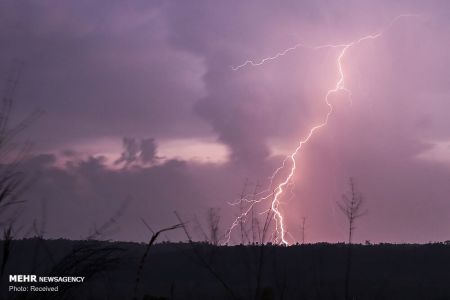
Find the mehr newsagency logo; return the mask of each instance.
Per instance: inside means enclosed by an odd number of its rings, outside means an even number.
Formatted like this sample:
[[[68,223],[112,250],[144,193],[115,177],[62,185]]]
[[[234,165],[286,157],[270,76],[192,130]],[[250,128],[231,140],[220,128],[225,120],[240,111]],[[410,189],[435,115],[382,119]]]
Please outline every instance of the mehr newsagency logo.
[[[8,290],[10,292],[59,292],[59,284],[80,284],[84,282],[85,278],[84,276],[40,276],[32,274],[15,274],[13,275],[9,275],[9,280],[10,284]]]
[[[66,283],[70,282],[79,283],[83,283],[85,278],[86,277],[80,276],[48,276],[26,275],[9,275],[9,282],[30,283],[42,282],[45,283]]]

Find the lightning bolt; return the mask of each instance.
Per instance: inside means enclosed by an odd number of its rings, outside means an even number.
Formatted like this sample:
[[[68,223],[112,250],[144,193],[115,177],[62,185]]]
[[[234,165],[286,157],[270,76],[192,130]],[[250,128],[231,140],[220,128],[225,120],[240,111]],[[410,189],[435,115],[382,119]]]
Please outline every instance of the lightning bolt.
[[[274,172],[270,178],[269,188],[262,192],[267,194],[257,199],[242,199],[230,205],[236,205],[243,201],[249,204],[247,208],[235,219],[226,233],[224,243],[230,242],[232,230],[241,222],[245,220],[248,214],[255,205],[265,201],[271,199],[269,212],[271,212],[275,221],[274,242],[278,244],[289,245],[289,241],[285,238],[287,233],[283,215],[279,208],[281,203],[281,199],[288,186],[291,184],[297,168],[296,157],[304,146],[314,135],[318,130],[326,126],[333,112],[333,106],[329,100],[331,95],[341,92],[346,93],[350,99],[352,93],[345,85],[345,74],[343,68],[343,59],[350,48],[367,40],[373,40],[379,38],[392,26],[401,18],[410,17],[417,17],[420,15],[414,14],[401,14],[392,19],[384,29],[375,33],[366,35],[348,43],[334,44],[328,44],[316,46],[310,46],[300,43],[286,49],[272,56],[264,58],[259,61],[248,60],[241,64],[231,68],[235,71],[248,66],[253,67],[257,67],[278,59],[297,49],[302,48],[313,50],[317,50],[329,48],[335,48],[339,50],[336,60],[336,64],[338,73],[338,77],[334,86],[325,93],[324,101],[328,108],[328,110],[322,122],[310,128],[308,133],[305,137],[301,138],[296,148],[284,159],[282,164]],[[276,187],[272,191],[271,187],[275,179],[283,169],[287,167],[287,162],[290,162],[290,169],[288,173]]]

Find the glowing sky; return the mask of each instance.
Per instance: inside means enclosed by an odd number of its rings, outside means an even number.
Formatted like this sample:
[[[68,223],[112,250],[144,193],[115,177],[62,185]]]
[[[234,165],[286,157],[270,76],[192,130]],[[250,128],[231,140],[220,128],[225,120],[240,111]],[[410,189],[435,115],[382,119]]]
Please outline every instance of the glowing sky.
[[[336,49],[296,49],[278,60],[256,68],[245,68],[235,72],[231,68],[249,59],[261,59],[301,42],[311,45],[348,42],[383,28],[398,14],[417,13],[421,18],[400,20],[382,37],[350,49],[343,60],[347,85],[352,91],[352,105],[343,94],[330,97],[336,109],[328,127],[317,135],[298,157],[299,171],[295,176],[294,197],[279,207],[286,212],[288,231],[298,238],[301,218],[307,216],[309,241],[337,241],[345,239],[345,221],[335,205],[347,188],[348,177],[353,176],[365,197],[368,213],[358,224],[356,240],[421,242],[450,239],[450,35],[450,3],[445,1],[287,1],[187,1],[99,1],[1,1],[0,6],[0,64],[2,75],[6,78],[13,62],[18,59],[24,63],[15,111],[17,119],[38,107],[46,113],[20,137],[34,141],[34,148],[22,165],[27,172],[39,175],[26,197],[28,202],[24,220],[42,219],[41,210],[46,207],[48,236],[84,237],[95,224],[99,225],[126,202],[118,231],[111,234],[114,239],[142,240],[147,233],[140,220],[144,217],[155,228],[175,223],[172,211],[177,210],[188,218],[194,214],[201,217],[208,207],[220,207],[225,228],[237,212],[226,203],[236,199],[246,178],[251,182],[267,183],[267,178],[313,123],[320,121],[327,109],[323,101],[324,94],[337,81]]]

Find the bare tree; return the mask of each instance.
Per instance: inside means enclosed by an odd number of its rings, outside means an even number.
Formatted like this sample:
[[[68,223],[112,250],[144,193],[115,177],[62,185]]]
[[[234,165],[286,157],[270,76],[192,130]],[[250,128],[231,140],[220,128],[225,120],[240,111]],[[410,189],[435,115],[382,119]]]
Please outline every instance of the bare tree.
[[[210,243],[216,246],[219,244],[220,238],[219,228],[220,222],[220,210],[217,208],[210,208],[208,209],[207,218],[207,227],[208,225]]]
[[[178,213],[175,210],[174,213],[180,224],[182,224],[182,229],[183,229],[188,240],[189,245],[191,245],[191,249],[196,257],[200,265],[203,267],[221,284],[232,299],[239,299],[235,293],[230,286],[215,269],[209,261],[205,259],[200,249],[197,244],[193,242],[191,235],[188,231],[185,221],[184,223]]]
[[[255,244],[255,240],[256,242],[257,240],[256,234],[258,233],[259,226],[259,222],[258,219],[255,215],[254,210],[254,204],[251,208],[251,226],[252,240],[252,244]],[[257,197],[258,190],[260,187],[259,183],[257,182],[256,182],[252,197],[252,201],[256,201]]]
[[[244,208],[244,206],[243,202],[246,196],[246,190],[248,182],[248,179],[246,179],[244,183],[243,188],[240,195],[239,202],[239,215],[241,216],[243,212]],[[239,223],[241,239],[241,244],[244,244],[244,240],[245,222],[243,219],[244,218],[239,218]]]
[[[305,239],[306,235],[305,237],[306,225],[306,217],[302,217],[301,232],[301,236],[302,244],[305,244]]]
[[[352,261],[352,241],[354,233],[355,227],[355,223],[358,218],[364,215],[367,211],[363,211],[363,196],[356,188],[355,182],[353,178],[349,178],[349,186],[350,188],[348,192],[342,196],[341,202],[338,202],[338,206],[345,216],[348,222],[348,242],[347,259],[345,273],[345,277],[344,294],[346,300],[351,300],[350,291],[350,280]]]
[[[28,152],[30,147],[29,142],[19,146],[14,142],[14,138],[31,124],[35,119],[41,115],[41,111],[36,111],[16,124],[11,126],[11,119],[16,91],[19,84],[21,65],[14,65],[6,82],[6,86],[0,101],[0,227],[3,231],[2,239],[4,243],[2,249],[0,274],[0,278],[3,276],[6,264],[10,256],[12,241],[17,230],[14,230],[14,223],[17,219],[19,214],[13,207],[24,202],[20,197],[29,184],[25,182],[25,175],[19,169],[20,164]]]
[[[137,299],[137,296],[139,284],[141,280],[143,268],[150,249],[155,242],[159,235],[164,232],[171,231],[176,229],[181,228],[185,225],[181,223],[168,227],[162,229],[155,232],[151,229],[143,219],[141,219],[143,222],[152,233],[152,235],[149,241],[141,258],[138,268],[136,276],[135,284],[134,289],[134,295],[133,299]]]
[[[265,245],[267,234],[273,219],[274,211],[268,208],[266,215],[264,225],[262,229],[260,228],[258,222],[258,230],[260,241],[259,246],[255,249],[259,249],[257,264],[256,269],[256,277],[255,296],[255,300],[261,299],[261,293],[262,275],[264,270],[265,254]]]
[[[363,197],[361,193],[356,189],[356,185],[354,179],[350,177],[349,182],[350,190],[342,196],[341,202],[338,202],[338,206],[343,213],[347,219],[348,223],[348,244],[352,243],[355,227],[355,221],[362,216],[367,212],[362,210],[363,206]]]

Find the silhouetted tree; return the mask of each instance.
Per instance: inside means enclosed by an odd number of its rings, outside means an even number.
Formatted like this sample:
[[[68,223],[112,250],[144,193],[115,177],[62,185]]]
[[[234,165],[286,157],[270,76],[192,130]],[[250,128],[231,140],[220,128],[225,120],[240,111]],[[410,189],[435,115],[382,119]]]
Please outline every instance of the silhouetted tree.
[[[365,214],[365,211],[362,211],[363,197],[361,193],[357,191],[355,183],[353,178],[350,178],[349,181],[350,190],[342,196],[341,202],[338,202],[338,206],[343,213],[347,219],[348,223],[348,244],[351,244],[355,228],[355,221],[360,217]]]
[[[302,218],[301,231],[301,238],[302,244],[305,244],[305,240],[306,236],[305,237],[306,225],[306,217],[304,217]]]
[[[246,178],[240,195],[239,202],[239,214],[241,217],[243,213],[245,208],[244,206],[244,202],[247,197],[246,191],[249,182],[248,178]],[[246,229],[246,218],[239,217],[239,224],[241,240],[241,244],[245,244],[246,239],[249,240],[248,235]]]
[[[186,223],[182,221],[182,219],[176,211],[174,213],[180,224],[182,224],[182,228],[187,238],[193,252],[197,259],[199,264],[207,270],[224,288],[228,294],[232,299],[239,299],[235,293],[231,288],[229,284],[223,279],[208,260],[204,258],[202,253],[197,244],[193,242],[192,238],[186,226]]]
[[[0,273],[0,278],[2,277],[7,262],[11,252],[11,243],[14,236],[14,223],[18,216],[17,210],[12,209],[15,205],[23,202],[19,197],[26,187],[24,182],[25,176],[19,169],[19,166],[30,147],[29,143],[21,144],[19,148],[14,142],[14,138],[34,121],[42,112],[36,111],[15,125],[11,125],[11,116],[16,92],[19,82],[21,66],[15,64],[10,72],[9,77],[6,82],[6,87],[2,96],[0,104],[0,226],[3,230],[3,242]]]
[[[254,204],[251,208],[251,226],[252,240],[252,244],[258,243],[257,242],[258,240],[256,234],[260,235],[259,230],[259,221],[257,217],[256,218],[254,210],[255,210]],[[256,182],[253,193],[252,197],[252,201],[255,201],[257,198],[258,190],[260,187],[259,183],[257,182]]]
[[[207,222],[209,234],[209,237],[210,243],[216,246],[219,244],[220,238],[220,226],[219,228],[220,222],[220,210],[217,208],[210,208],[208,209],[207,218]]]
[[[345,216],[348,222],[348,245],[346,268],[345,272],[345,276],[344,295],[346,300],[351,300],[350,291],[350,281],[352,258],[352,239],[354,234],[355,226],[355,221],[360,217],[366,213],[362,210],[363,206],[363,196],[356,188],[355,182],[353,178],[349,178],[349,191],[342,196],[341,202],[338,202],[338,206]]]
[[[136,276],[136,279],[134,289],[134,295],[133,299],[137,299],[137,294],[139,285],[141,278],[144,265],[146,258],[147,257],[150,250],[150,249],[155,242],[158,237],[161,233],[174,230],[180,228],[181,228],[185,225],[180,223],[166,228],[164,228],[155,232],[149,227],[147,225],[147,227],[152,233],[152,235],[147,245],[139,264]],[[145,221],[144,224],[146,224]]]

